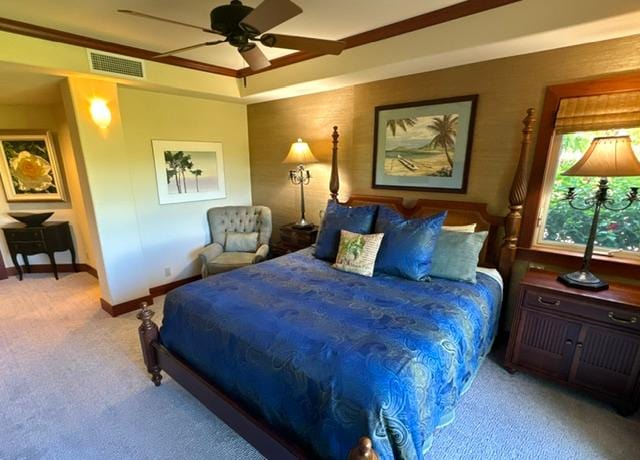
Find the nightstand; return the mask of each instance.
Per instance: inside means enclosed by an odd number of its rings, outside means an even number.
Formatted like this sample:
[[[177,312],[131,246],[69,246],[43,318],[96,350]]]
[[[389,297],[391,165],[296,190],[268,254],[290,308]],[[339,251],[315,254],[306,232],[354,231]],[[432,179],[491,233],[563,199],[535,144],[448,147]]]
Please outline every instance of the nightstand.
[[[12,260],[14,264],[20,280],[23,280],[23,272],[18,262],[17,255],[22,254],[26,270],[30,273],[31,267],[27,256],[43,253],[47,254],[50,260],[53,270],[55,278],[58,279],[58,272],[54,253],[58,251],[63,251],[70,250],[74,271],[78,272],[75,257],[75,250],[68,222],[60,221],[62,222],[46,222],[39,226],[35,227],[27,227],[22,224],[11,224],[2,228],[5,236]]]
[[[315,243],[318,232],[318,227],[316,226],[302,229],[294,227],[293,223],[280,226],[280,241],[272,244],[270,249],[272,257],[276,257],[303,249],[310,246]]]
[[[570,288],[558,282],[556,273],[533,270],[527,273],[520,283],[518,301],[511,330],[505,363],[507,370],[523,370],[583,391],[613,404],[622,415],[629,415],[636,411],[640,403],[640,288],[628,285],[611,283],[608,290],[596,292]]]

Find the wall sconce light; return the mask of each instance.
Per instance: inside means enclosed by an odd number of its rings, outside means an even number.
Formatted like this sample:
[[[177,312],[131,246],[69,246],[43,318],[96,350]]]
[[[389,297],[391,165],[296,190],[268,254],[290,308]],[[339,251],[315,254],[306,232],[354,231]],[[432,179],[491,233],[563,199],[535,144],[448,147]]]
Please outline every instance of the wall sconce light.
[[[99,99],[92,99],[90,106],[90,110],[91,116],[93,120],[97,126],[103,129],[107,128],[110,124],[112,119],[111,112],[105,100]]]

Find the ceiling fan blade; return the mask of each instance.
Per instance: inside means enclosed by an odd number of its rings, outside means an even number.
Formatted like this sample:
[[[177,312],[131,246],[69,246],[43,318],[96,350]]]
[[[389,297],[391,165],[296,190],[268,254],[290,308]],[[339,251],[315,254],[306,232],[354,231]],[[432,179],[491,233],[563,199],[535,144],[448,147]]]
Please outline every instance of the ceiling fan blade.
[[[207,28],[182,22],[155,16],[144,13],[131,10],[121,9],[117,9],[118,12],[144,18],[151,19],[164,22],[183,26],[192,28],[209,33],[219,34],[219,33]]]
[[[214,41],[206,42],[186,47],[173,50],[154,56],[154,58],[160,58],[169,56],[187,51],[201,47],[215,45],[221,43],[226,42],[226,40],[220,40]]]
[[[305,37],[277,34],[266,34],[260,37],[260,41],[264,46],[306,51],[319,54],[328,54],[337,55],[341,53],[346,46],[346,42],[320,39]]]
[[[251,12],[240,22],[240,26],[247,31],[256,34],[262,33],[302,13],[302,8],[289,0],[265,0]]]
[[[238,50],[251,69],[255,71],[263,69],[270,66],[270,62],[258,46],[254,44],[251,44],[246,47]]]

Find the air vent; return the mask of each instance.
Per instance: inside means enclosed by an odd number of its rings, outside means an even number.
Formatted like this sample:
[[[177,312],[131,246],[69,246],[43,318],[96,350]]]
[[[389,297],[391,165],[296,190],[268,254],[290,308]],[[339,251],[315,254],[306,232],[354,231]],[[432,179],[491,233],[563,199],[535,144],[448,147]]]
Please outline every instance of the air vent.
[[[122,77],[123,76],[141,79],[145,79],[143,61],[138,59],[126,57],[115,54],[100,51],[88,50],[90,67],[92,72]]]

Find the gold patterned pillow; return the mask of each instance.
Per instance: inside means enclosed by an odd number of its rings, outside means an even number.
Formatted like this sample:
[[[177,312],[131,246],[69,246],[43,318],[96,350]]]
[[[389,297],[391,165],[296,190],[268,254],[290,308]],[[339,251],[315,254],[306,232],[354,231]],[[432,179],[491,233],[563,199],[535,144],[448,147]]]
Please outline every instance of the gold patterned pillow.
[[[343,230],[341,230],[341,234],[337,257],[333,267],[342,271],[354,273],[370,277],[373,275],[376,257],[384,234],[382,233],[364,235]]]

